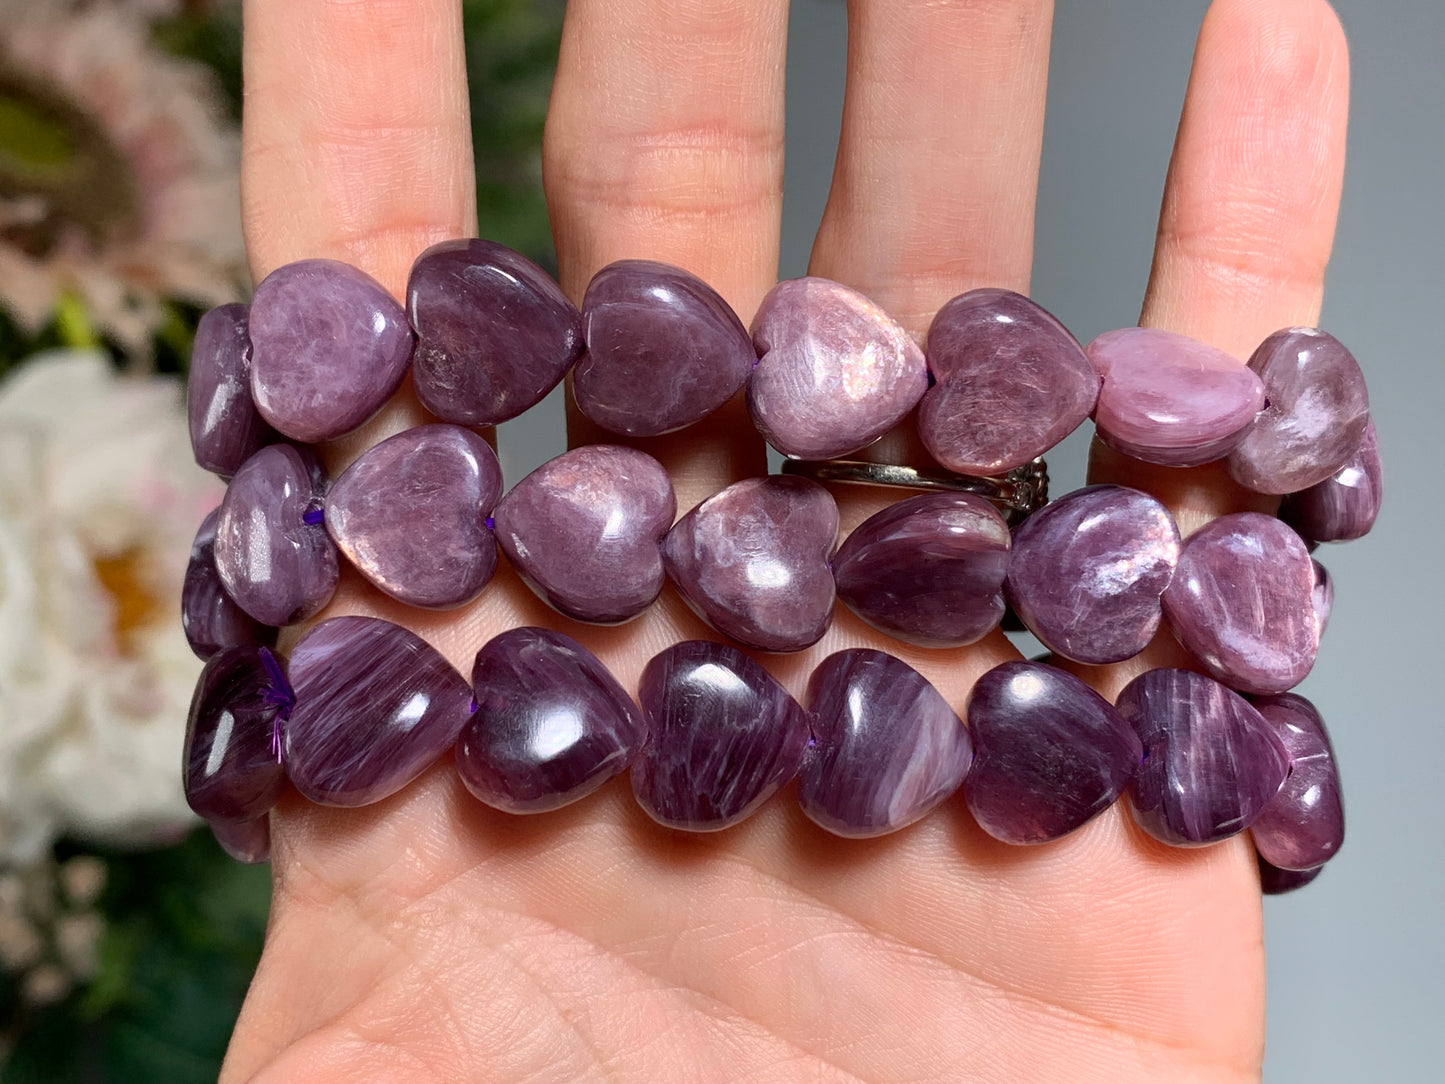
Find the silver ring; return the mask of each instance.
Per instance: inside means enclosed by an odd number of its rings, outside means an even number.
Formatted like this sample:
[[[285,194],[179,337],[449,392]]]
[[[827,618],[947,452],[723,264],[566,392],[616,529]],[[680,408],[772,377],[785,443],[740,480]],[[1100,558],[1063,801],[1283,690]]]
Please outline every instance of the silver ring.
[[[940,470],[926,470],[900,465],[841,459],[813,461],[786,459],[781,472],[822,482],[893,487],[932,491],[966,492],[982,497],[999,506],[1011,524],[1020,521],[1046,504],[1048,499],[1048,478],[1046,461],[1041,457],[1000,476],[976,477]]]

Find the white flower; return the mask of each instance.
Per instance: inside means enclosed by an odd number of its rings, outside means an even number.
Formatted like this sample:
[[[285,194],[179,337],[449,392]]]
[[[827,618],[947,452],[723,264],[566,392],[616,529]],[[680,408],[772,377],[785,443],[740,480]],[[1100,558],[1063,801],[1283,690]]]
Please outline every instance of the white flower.
[[[33,357],[0,385],[0,863],[30,861],[63,831],[122,844],[157,841],[181,831],[190,821],[180,788],[180,753],[187,707],[200,664],[187,647],[178,619],[179,592],[193,531],[221,496],[220,483],[193,464],[178,380],[118,376],[100,353],[57,351]]]

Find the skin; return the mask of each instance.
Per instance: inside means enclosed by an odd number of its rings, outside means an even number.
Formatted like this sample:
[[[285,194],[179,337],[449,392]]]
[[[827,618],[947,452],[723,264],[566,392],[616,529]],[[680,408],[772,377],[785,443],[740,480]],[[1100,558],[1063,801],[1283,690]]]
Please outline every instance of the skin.
[[[568,809],[530,819],[481,807],[442,764],[392,799],[359,811],[313,808],[291,795],[272,816],[275,901],[265,949],[222,1073],[222,1082],[678,1082],[1237,1081],[1258,1079],[1263,1050],[1264,969],[1259,888],[1247,838],[1187,852],[1154,844],[1118,806],[1064,841],[1015,849],[986,838],[956,800],[908,830],[874,841],[839,841],[807,823],[785,792],[744,825],[712,837],[668,833],[641,814],[621,780]],[[544,146],[544,173],[564,288],[577,299],[593,271],[621,256],[680,263],[715,284],[746,320],[775,278],[782,202],[784,0],[572,0]],[[1027,290],[1052,8],[1041,0],[851,0],[847,99],[835,177],[809,271],[860,288],[920,335],[942,301],[980,285]],[[247,0],[244,213],[254,275],[305,256],[350,260],[400,294],[412,257],[431,242],[475,231],[460,16],[454,0]],[[1193,335],[1242,357],[1274,328],[1316,322],[1341,186],[1348,76],[1345,42],[1332,10],[1320,0],[1215,0],[1201,28],[1140,322]],[[552,625],[586,642],[630,687],[650,655],[676,639],[708,635],[671,595],[626,627],[595,630],[556,618],[505,570],[475,606],[445,615],[405,609],[348,579],[331,612],[376,613],[420,631],[462,669],[490,635],[519,623]],[[733,413],[677,435],[638,443],[673,470],[682,509],[733,480],[764,471],[763,445]],[[843,646],[879,645],[918,667],[960,709],[977,674],[1015,654],[999,634],[965,650],[925,652],[886,642],[844,615],[813,651],[764,661],[797,693],[815,662]],[[1096,448],[1092,477],[1154,490],[1177,509],[1187,530],[1213,515],[1262,505],[1215,469],[1151,470]],[[328,452],[334,466],[418,416],[404,392],[380,420]],[[1085,672],[1109,696],[1140,670],[1181,661],[1163,642],[1128,664]],[[845,530],[894,496],[839,492]],[[882,459],[915,455],[902,434],[875,449]],[[574,418],[573,441],[596,438]]]

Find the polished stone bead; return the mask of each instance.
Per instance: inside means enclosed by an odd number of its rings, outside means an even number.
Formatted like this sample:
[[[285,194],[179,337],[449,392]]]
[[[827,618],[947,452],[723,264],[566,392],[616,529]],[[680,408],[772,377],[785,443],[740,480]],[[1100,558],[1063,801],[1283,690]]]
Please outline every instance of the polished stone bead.
[[[365,451],[335,482],[326,498],[325,525],[338,548],[370,582],[393,597],[413,606],[444,609],[458,606],[474,598],[490,580],[496,565],[496,543],[486,521],[502,491],[502,471],[492,447],[473,431],[449,424],[430,424],[403,431]]]
[[[1173,577],[1180,552],[1180,534],[1171,515],[1159,501],[1143,492],[1114,485],[1096,485],[1072,492],[1031,515],[1017,529],[1005,588],[1009,602],[1026,626],[1049,650],[1082,663],[1101,664],[1122,661],[1139,653],[1156,634],[1162,618],[1160,596]]]
[[[257,411],[251,392],[251,349],[248,307],[241,304],[227,304],[204,313],[197,326],[190,360],[187,393],[189,432],[195,459],[201,467],[226,477],[233,475],[249,456],[279,438]]]
[[[1011,845],[1047,842],[1070,833],[1113,804],[1134,774],[1144,754],[1139,737],[1113,706],[1076,676],[1043,663],[1018,661],[995,666],[978,680],[968,700],[967,718],[974,745],[974,760],[964,783],[964,796],[977,822],[990,835]]]
[[[1314,586],[1312,592],[1312,604],[1318,624],[1319,634],[1322,637],[1327,627],[1333,606],[1334,598],[1333,580],[1325,567],[1316,560],[1311,560],[1314,573]]]
[[[268,649],[255,644],[226,647],[207,662],[198,680],[189,711],[183,753],[183,781],[185,797],[192,810],[209,821],[244,821],[263,815],[275,804],[287,782],[281,764],[278,726],[279,716],[290,708],[293,698],[280,666]]]
[[[1010,291],[990,288],[971,291],[951,300],[938,311],[929,330],[926,350],[928,366],[938,382],[923,398],[917,421],[919,434],[933,456],[948,469],[971,475],[994,475],[1022,465],[1050,449],[1083,422],[1093,410],[1099,390],[1099,378],[1078,342],[1063,325],[1030,299]]]
[[[908,333],[878,306],[855,290],[823,278],[807,277],[778,283],[765,297],[752,324],[753,344],[760,359],[749,380],[747,401],[754,423],[770,444],[786,456],[805,459],[825,459],[847,455],[869,445],[905,418],[929,387],[924,354]]]
[[[418,340],[412,364],[416,395],[424,407],[443,420],[473,426],[494,424],[516,417],[541,400],[557,385],[581,353],[583,345],[581,314],[546,272],[526,257],[495,242],[477,239],[446,240],[425,250],[412,267],[407,289],[407,310]]]
[[[814,739],[805,753],[799,773],[799,799],[805,815],[830,832],[844,837],[870,837],[896,831],[920,819],[957,790],[974,757],[969,732],[941,695],[919,672],[888,653],[869,649],[849,649],[830,655],[813,671],[808,692]]]
[[[403,308],[374,279],[352,266],[332,260],[307,259],[279,267],[259,283],[251,305],[252,395],[261,415],[282,434],[302,442],[317,443],[344,435],[368,420],[398,387],[410,364],[414,339]]]
[[[1366,426],[1359,447],[1346,464],[1330,477],[1302,491],[1286,496],[1280,510],[1280,517],[1309,542],[1331,542],[1357,539],[1368,533],[1373,526],[1383,500],[1383,477],[1376,430],[1371,420]]]
[[[1278,790],[1288,771],[1288,757],[1283,744],[1263,717],[1244,698],[1202,674],[1176,669],[1155,669],[1142,674],[1127,685],[1117,699],[1117,710],[1139,735],[1145,755],[1128,791],[1135,819],[1150,834],[1164,842],[1183,846],[1207,844],[1224,839],[1250,826]]]
[[[241,822],[212,822],[209,827],[217,843],[230,858],[245,864],[260,864],[270,861],[270,842],[269,817],[264,815],[253,820]]]
[[[1345,466],[1360,447],[1368,417],[1369,403],[1364,377],[1354,357],[1336,338],[1318,329],[1297,327],[1280,330],[1265,339],[1250,358],[1249,367],[1259,374],[1265,386],[1266,406],[1242,442],[1228,455],[1228,470],[1238,483],[1264,494],[1285,494],[1299,491],[1324,481]]]
[[[338,558],[324,525],[316,518],[320,499],[314,487],[310,451],[279,443],[263,449],[250,458],[233,477],[220,507],[214,550],[216,568],[227,592],[247,614],[267,625],[284,626],[316,614],[332,598],[338,578]]]
[[[1283,870],[1271,865],[1262,858],[1257,858],[1262,895],[1280,895],[1299,889],[1310,883],[1319,876],[1324,867],[1320,866],[1304,871]]]
[[[741,480],[701,503],[679,520],[665,538],[662,549],[667,575],[689,606],[714,628],[747,647],[774,652],[798,651],[820,640],[831,620],[836,588],[828,562],[836,541],[839,520],[836,504],[823,486],[804,478],[779,475]]]
[[[586,289],[582,309],[587,351],[575,366],[573,389],[577,405],[584,415],[608,431],[635,436],[652,436],[680,429],[711,414],[741,389],[757,359],[746,328],[720,295],[700,279],[681,269],[653,261],[620,260],[599,271]]]
[[[796,774],[810,736],[808,714],[759,664],[729,645],[707,641],[685,641],[669,647],[649,661],[640,680],[639,697],[650,738],[632,764],[630,778],[635,797],[644,810],[662,825],[694,831],[717,831],[744,820]]]
[[[1152,463],[1179,467],[1200,465],[1221,458],[1243,440],[1264,404],[1264,385],[1256,373],[1229,354],[1187,336],[1157,329],[1134,327],[1107,332],[1094,339],[1085,350],[1103,382],[1094,414],[1098,436],[1107,444],[1128,455]]]
[[[1252,693],[1280,693],[1299,683],[1312,668],[1319,648],[1319,623],[1314,606],[1315,572],[1305,545],[1291,529],[1275,518],[1257,513],[1238,513],[1217,518],[1191,535],[1184,545],[1173,580],[1163,593],[1164,612],[1176,637],[1211,675],[1233,688]]]
[[[1344,809],[1333,749],[1323,721],[1314,705],[1302,696],[1289,693],[1255,698],[1252,703],[1282,742],[1289,757],[1289,774],[1280,788],[1251,826],[1255,847],[1262,858],[1279,869],[1302,871],[1316,868],[1337,854],[1344,838]]]
[[[295,646],[287,668],[297,702],[283,728],[285,764],[293,784],[304,796],[319,804],[351,807],[374,803],[402,789],[452,746],[470,714],[472,695],[467,681],[434,648],[408,630],[381,619],[359,616],[331,617],[312,628]]]
[[[1009,564],[1010,532],[1003,518],[989,501],[964,493],[928,493],[904,499],[874,514],[852,531],[832,561],[838,598],[866,622],[895,638],[926,647],[953,647],[975,642],[1000,623],[1004,610],[1002,586]]]
[[[478,710],[464,726],[456,746],[457,770],[468,791],[487,804],[516,814],[552,810],[578,800],[627,767],[647,737],[640,710],[596,656],[568,636],[543,628],[519,627],[494,637],[477,653],[471,679]]]
[[[538,467],[502,498],[494,513],[496,539],[520,575],[542,599],[566,616],[589,623],[612,624],[629,620],[652,604],[665,582],[660,545],[676,513],[675,497],[668,472],[652,457],[630,448],[601,444],[576,448]]]
[[[202,660],[208,659],[225,647],[249,643],[271,645],[276,641],[277,630],[254,620],[226,593],[215,565],[214,544],[220,512],[218,508],[206,516],[194,539],[183,583],[181,605],[182,626],[191,649]]]

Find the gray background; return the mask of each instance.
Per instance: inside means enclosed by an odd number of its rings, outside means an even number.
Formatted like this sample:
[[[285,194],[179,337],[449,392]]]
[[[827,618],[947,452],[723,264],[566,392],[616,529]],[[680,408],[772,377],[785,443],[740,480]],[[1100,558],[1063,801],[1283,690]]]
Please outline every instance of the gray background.
[[[1319,556],[1336,578],[1336,608],[1316,669],[1299,690],[1319,703],[1331,726],[1348,793],[1348,841],[1336,862],[1307,890],[1265,903],[1270,995],[1265,1080],[1272,1084],[1445,1082],[1445,850],[1441,776],[1445,769],[1445,712],[1440,707],[1445,501],[1439,482],[1445,452],[1445,368],[1440,331],[1445,281],[1445,0],[1336,0],[1352,47],[1353,83],[1348,173],[1322,323],[1352,347],[1367,370],[1388,479],[1387,501],[1374,535],[1352,545],[1324,547]],[[1039,202],[1033,295],[1085,341],[1103,330],[1135,323],[1147,275],[1159,201],[1204,0],[1060,0],[1057,7]],[[840,0],[793,0],[789,46],[787,166],[781,278],[802,275],[826,194],[840,122],[846,28]],[[538,432],[534,413],[525,432],[506,425],[501,444],[509,480],[560,449]],[[1049,457],[1059,493],[1082,485],[1087,433],[1079,433]]]

